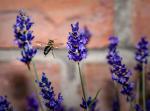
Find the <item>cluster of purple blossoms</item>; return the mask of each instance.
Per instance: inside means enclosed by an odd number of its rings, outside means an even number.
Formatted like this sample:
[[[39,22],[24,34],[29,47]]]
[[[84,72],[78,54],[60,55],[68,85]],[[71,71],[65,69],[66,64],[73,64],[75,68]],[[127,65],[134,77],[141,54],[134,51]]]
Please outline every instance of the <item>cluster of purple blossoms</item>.
[[[147,64],[148,60],[148,56],[150,55],[149,50],[149,42],[147,41],[145,37],[142,37],[140,41],[138,43],[136,47],[135,58],[135,59],[138,63],[135,68],[137,71],[142,72],[143,68],[142,66],[143,64]]]
[[[9,104],[11,103],[7,101],[7,97],[3,96],[0,96],[0,111],[13,111],[13,109],[11,105]]]
[[[20,61],[21,61],[28,65],[29,65],[32,59],[35,55],[37,51],[36,49],[32,47],[32,40],[34,39],[33,32],[32,30],[31,32],[31,27],[33,24],[30,19],[29,16],[26,15],[24,11],[21,10],[17,16],[16,21],[16,23],[13,28],[14,28],[15,40],[15,42],[21,50],[22,59],[21,57]]]
[[[147,99],[146,103],[146,107],[147,111],[150,111],[150,99]]]
[[[47,109],[48,107],[49,110],[56,111],[61,111],[62,105],[61,104],[63,100],[63,98],[61,94],[62,93],[59,93],[57,98],[56,100],[55,95],[52,85],[51,87],[51,82],[49,82],[47,77],[46,76],[44,72],[42,75],[42,77],[41,81],[37,81],[38,84],[41,90],[41,92],[40,93],[43,99],[44,103]]]
[[[87,54],[87,50],[86,46],[89,41],[89,40],[91,36],[91,34],[87,28],[83,28],[85,29],[83,31],[79,30],[79,24],[78,22],[74,24],[71,24],[72,32],[69,33],[69,35],[67,44],[68,54],[69,54],[68,57],[69,59],[74,61],[78,62],[85,58],[86,58]]]
[[[111,67],[112,78],[115,82],[119,83],[122,87],[121,88],[121,93],[127,96],[127,100],[130,101],[133,99],[133,91],[132,93],[134,86],[135,85],[131,82],[129,82],[129,79],[132,74],[132,72],[131,71],[127,69],[126,65],[122,63],[122,57],[120,57],[119,52],[118,54],[117,48],[119,41],[117,37],[110,37],[109,41],[110,39],[109,51],[107,56],[108,62]]]
[[[135,110],[136,111],[143,111],[140,105],[139,104],[135,104],[134,108]]]
[[[81,35],[85,38],[83,38],[83,42],[86,44],[88,44],[88,42],[89,42],[92,35],[88,28],[86,26],[83,28],[84,29],[80,31]]]
[[[99,111],[99,109],[96,109],[96,106],[98,101],[96,99],[94,102],[90,96],[86,102],[84,98],[82,98],[82,104],[80,104],[80,107],[86,110],[89,109],[89,111]]]
[[[34,95],[32,95],[28,97],[27,100],[27,111],[39,111],[39,105],[37,100]]]

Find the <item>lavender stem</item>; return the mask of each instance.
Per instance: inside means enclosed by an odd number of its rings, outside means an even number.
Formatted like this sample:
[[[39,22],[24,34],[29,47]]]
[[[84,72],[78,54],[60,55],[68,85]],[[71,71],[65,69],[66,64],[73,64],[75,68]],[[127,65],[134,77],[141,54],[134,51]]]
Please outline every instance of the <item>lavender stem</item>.
[[[87,96],[84,84],[84,79],[82,78],[84,78],[81,72],[80,63],[78,62],[77,66],[78,64],[78,66],[80,78],[82,90],[83,96],[85,101],[87,101]],[[87,109],[85,110],[87,111]]]
[[[142,91],[143,105],[143,111],[146,111],[146,94],[145,89],[146,91],[145,86],[145,64],[142,64],[142,70],[143,68],[142,73]]]

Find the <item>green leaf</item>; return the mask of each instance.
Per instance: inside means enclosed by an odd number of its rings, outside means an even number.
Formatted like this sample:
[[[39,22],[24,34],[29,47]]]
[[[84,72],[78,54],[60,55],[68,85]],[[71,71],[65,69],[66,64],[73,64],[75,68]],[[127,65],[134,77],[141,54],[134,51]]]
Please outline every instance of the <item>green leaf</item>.
[[[89,106],[89,110],[90,109],[92,105],[96,100],[101,90],[102,89],[99,89],[96,94],[94,98],[92,100]]]

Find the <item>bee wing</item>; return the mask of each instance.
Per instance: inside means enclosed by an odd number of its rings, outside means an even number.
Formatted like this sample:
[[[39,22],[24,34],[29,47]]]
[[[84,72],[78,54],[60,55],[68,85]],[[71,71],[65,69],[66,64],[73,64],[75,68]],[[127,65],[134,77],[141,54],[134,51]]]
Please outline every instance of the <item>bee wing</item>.
[[[35,44],[35,46],[40,47],[45,47],[43,46],[47,45],[47,43],[39,41],[36,41]]]
[[[64,43],[55,43],[54,46],[54,48],[58,48],[64,46]]]
[[[52,48],[52,54],[55,59],[54,51]]]

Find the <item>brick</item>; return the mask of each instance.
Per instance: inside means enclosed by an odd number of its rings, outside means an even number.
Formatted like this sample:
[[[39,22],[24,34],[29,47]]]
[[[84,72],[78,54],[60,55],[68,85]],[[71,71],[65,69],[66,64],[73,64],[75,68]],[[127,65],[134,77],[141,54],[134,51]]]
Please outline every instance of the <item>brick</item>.
[[[150,30],[149,32],[150,28],[149,22],[150,20],[150,16],[149,12],[150,8],[150,2],[149,0],[145,0],[141,1],[142,0],[138,0],[136,1],[135,1],[134,16],[134,25],[133,23],[134,35],[135,37],[134,42],[137,42],[141,37],[142,36],[147,36],[147,37],[150,41]]]

